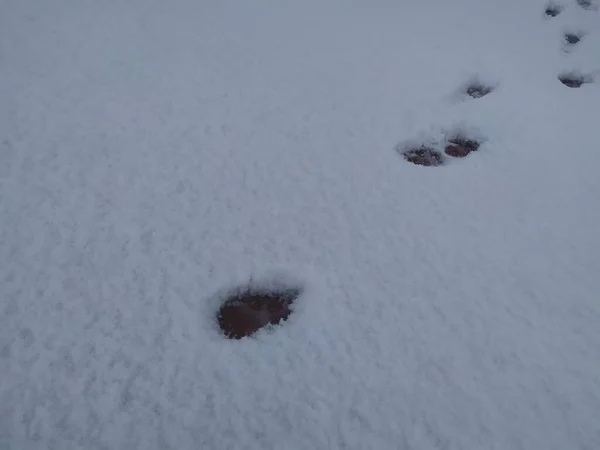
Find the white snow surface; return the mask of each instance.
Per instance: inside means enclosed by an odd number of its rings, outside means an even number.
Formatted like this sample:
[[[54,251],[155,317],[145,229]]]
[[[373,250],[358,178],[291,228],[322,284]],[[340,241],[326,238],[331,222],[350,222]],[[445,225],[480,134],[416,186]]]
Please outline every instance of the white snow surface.
[[[562,14],[551,19],[544,16],[545,1],[417,0],[130,0],[0,0],[0,449],[90,450],[291,449],[598,450],[600,442],[600,10],[580,8],[574,0],[561,0]],[[214,316],[225,290],[250,282],[257,284],[282,283],[305,289],[286,324],[241,340],[227,340],[220,333]],[[414,144],[442,145],[446,136],[460,131],[483,141],[478,152],[436,168],[408,164],[395,149]],[[595,81],[573,90],[558,82],[559,73],[573,70],[596,77]],[[473,78],[496,87],[482,99],[470,99],[459,92]],[[581,43],[566,50],[562,35],[569,30],[584,33]]]

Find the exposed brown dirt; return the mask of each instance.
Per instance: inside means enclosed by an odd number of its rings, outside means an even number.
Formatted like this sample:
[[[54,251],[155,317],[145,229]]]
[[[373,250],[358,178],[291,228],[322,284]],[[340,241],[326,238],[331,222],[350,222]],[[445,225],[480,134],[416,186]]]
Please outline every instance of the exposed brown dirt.
[[[412,163],[417,165],[428,166],[439,166],[443,164],[443,157],[441,153],[431,148],[424,146],[421,147],[410,149],[403,152],[403,155],[406,160]]]
[[[232,339],[240,339],[253,334],[262,328],[271,325],[277,325],[287,320],[292,311],[291,306],[294,301],[301,293],[297,288],[278,291],[243,291],[230,296],[224,301],[217,314],[218,323],[225,336]]]
[[[473,152],[478,150],[480,143],[474,140],[461,137],[457,137],[450,140],[448,145],[445,148],[445,153],[450,156],[455,157],[464,157]]]

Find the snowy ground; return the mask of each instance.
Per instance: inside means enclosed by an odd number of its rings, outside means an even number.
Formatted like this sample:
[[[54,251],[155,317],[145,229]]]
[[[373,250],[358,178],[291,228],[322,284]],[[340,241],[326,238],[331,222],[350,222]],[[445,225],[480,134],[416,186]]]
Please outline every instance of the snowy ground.
[[[138,0],[126,2],[81,0],[0,0],[0,449],[139,449],[148,450],[293,449],[596,450],[600,442],[600,10],[580,8],[574,0],[559,0],[564,9],[555,19],[544,16],[545,1],[417,0]],[[222,292],[251,278],[258,284],[278,280],[305,288],[286,325],[237,342],[221,337],[214,316]],[[465,132],[484,141],[478,152],[438,167],[421,167],[405,162],[394,149],[414,143],[442,144],[446,133]],[[575,90],[560,84],[557,75],[574,70],[597,79]],[[496,89],[481,99],[470,99],[459,92],[474,77]],[[564,32],[583,32],[582,41],[569,49],[563,43]]]

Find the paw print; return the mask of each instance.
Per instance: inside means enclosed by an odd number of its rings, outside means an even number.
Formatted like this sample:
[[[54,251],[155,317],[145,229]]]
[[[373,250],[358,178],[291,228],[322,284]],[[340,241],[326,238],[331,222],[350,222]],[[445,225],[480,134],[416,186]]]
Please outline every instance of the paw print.
[[[447,133],[446,137],[440,142],[433,144],[397,144],[396,150],[406,161],[416,165],[431,167],[436,167],[444,165],[449,159],[458,158],[463,158],[474,152],[478,151],[482,143],[481,139],[463,131]],[[443,152],[438,149],[443,149]]]
[[[559,74],[558,79],[564,86],[571,88],[579,88],[587,83],[591,83],[595,80],[593,74],[584,74],[574,71]],[[570,52],[575,46],[579,44],[585,35],[585,32],[581,31],[569,31],[563,34],[563,50],[566,52]],[[555,17],[563,11],[564,7],[556,3],[549,3],[545,10],[545,15],[548,17]],[[576,0],[577,5],[586,10],[594,10],[598,8],[596,4],[597,0]]]

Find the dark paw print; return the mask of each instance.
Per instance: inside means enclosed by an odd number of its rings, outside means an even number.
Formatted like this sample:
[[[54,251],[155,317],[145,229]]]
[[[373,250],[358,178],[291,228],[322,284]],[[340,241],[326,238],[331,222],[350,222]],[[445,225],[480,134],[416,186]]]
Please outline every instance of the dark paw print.
[[[472,139],[466,137],[462,135],[459,135],[455,137],[450,139],[445,147],[445,153],[450,156],[458,158],[465,157],[471,153],[477,151],[481,145],[479,141]]]
[[[594,0],[576,0],[577,4],[582,8],[587,10],[596,9],[596,5]]]
[[[408,149],[403,151],[402,154],[405,160],[412,163],[417,165],[428,166],[432,166],[434,167],[443,165],[443,157],[441,153],[434,149],[423,145],[424,146]]]
[[[419,146],[413,146],[403,149],[397,146],[397,151],[403,156],[406,161],[418,165],[432,167],[442,166],[446,161],[446,157],[432,146],[424,145]],[[463,158],[472,153],[478,151],[481,144],[481,140],[470,137],[465,133],[454,133],[451,137],[447,139],[443,146],[445,155],[454,158]]]
[[[593,81],[591,77],[575,72],[570,72],[559,75],[558,79],[561,83],[570,88],[579,88],[585,84]]]
[[[553,18],[557,16],[561,13],[563,8],[559,5],[555,4],[551,3],[553,4],[548,4],[548,5],[545,10],[545,15],[549,17]]]
[[[580,42],[582,37],[583,36],[579,33],[566,33],[564,37],[565,43],[570,45],[574,45]]]
[[[219,326],[226,337],[233,339],[239,339],[252,335],[263,328],[285,322],[288,318],[292,311],[292,304],[302,293],[301,288],[288,288],[278,289],[254,289],[246,288],[230,294],[225,299],[217,313],[217,319]]]
[[[474,80],[465,86],[464,93],[472,98],[477,99],[481,98],[493,92],[494,88],[493,86],[485,84],[479,81]]]
[[[571,72],[565,72],[558,75],[558,80],[564,85],[570,88],[579,88],[586,84],[594,81],[594,75],[586,75],[573,71]],[[570,32],[565,33],[563,36],[563,50],[566,52],[570,52],[575,45],[579,44],[584,36],[584,32]],[[556,17],[562,11],[563,7],[555,3],[549,3],[546,8],[545,13],[548,17]],[[577,4],[585,10],[596,9],[596,0],[576,0]]]

